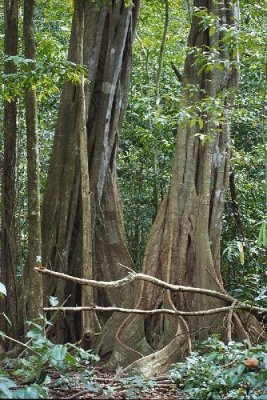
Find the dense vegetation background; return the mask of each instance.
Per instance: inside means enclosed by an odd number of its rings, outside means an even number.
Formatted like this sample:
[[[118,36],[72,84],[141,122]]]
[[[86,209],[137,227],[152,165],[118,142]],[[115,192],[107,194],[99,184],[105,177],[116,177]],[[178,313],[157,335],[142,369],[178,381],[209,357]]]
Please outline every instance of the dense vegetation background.
[[[194,6],[189,1],[173,0],[147,0],[142,3],[133,45],[132,68],[128,94],[128,103],[119,132],[117,169],[124,220],[124,227],[129,251],[137,272],[142,270],[143,260],[150,231],[171,183],[175,150],[177,125],[187,119],[191,129],[198,120],[183,103],[183,69],[188,50],[188,36],[193,24]],[[267,309],[266,261],[267,251],[267,141],[266,118],[267,58],[266,3],[261,2],[241,0],[240,5],[239,38],[235,49],[240,77],[231,114],[231,148],[230,171],[222,220],[221,261],[221,271],[225,289],[237,299]],[[26,268],[31,248],[29,244],[29,195],[27,161],[29,157],[27,147],[27,127],[25,111],[25,89],[36,93],[40,164],[40,193],[42,202],[47,182],[48,171],[60,104],[60,96],[64,82],[69,81],[75,87],[81,85],[81,75],[88,70],[80,63],[68,59],[69,46],[74,5],[72,1],[37,0],[34,10],[34,31],[36,46],[36,62],[25,55],[25,27],[23,27],[25,11],[22,4],[18,4],[18,49],[15,55],[7,55],[4,31],[4,7],[8,7],[8,1],[0,6],[1,20],[1,70],[5,71],[1,76],[2,95],[0,105],[2,133],[5,125],[5,106],[15,101],[17,105],[14,182],[13,213],[15,250],[13,260],[18,293],[28,300],[23,288]],[[177,365],[172,373],[172,380],[178,384],[186,382],[189,395],[206,399],[207,390],[195,391],[195,386],[199,387],[209,374],[209,363],[213,360],[215,365],[212,374],[216,374],[220,363],[236,363],[231,371],[226,368],[225,393],[219,393],[216,385],[209,389],[214,399],[229,395],[228,391],[236,386],[236,392],[229,398],[249,398],[245,392],[246,383],[241,378],[234,383],[231,377],[237,373],[241,376],[246,372],[255,375],[250,383],[253,395],[263,395],[257,382],[264,382],[266,374],[256,366],[251,372],[243,361],[255,356],[266,373],[266,350],[265,346],[247,350],[246,345],[232,344],[228,347],[213,336],[205,345],[212,351],[210,360],[197,349],[185,366]],[[91,353],[86,354],[77,348],[72,351],[66,344],[55,346],[43,336],[43,321],[32,328],[26,328],[24,332],[32,342],[32,351],[39,354],[30,367],[31,361],[26,361],[24,366],[29,378],[43,383],[42,376],[49,362],[63,374],[69,369],[88,365],[95,360]],[[3,133],[0,137],[1,151],[2,197],[2,232],[6,206],[3,201],[5,179],[7,175],[4,166],[8,151],[4,146],[5,137]],[[215,97],[205,104],[206,112],[216,116],[221,113],[221,104]],[[211,31],[214,23],[212,17],[204,12],[198,15],[202,25]],[[9,315],[1,305],[2,330],[3,323],[9,326],[10,319],[14,327],[14,309]],[[232,50],[235,40],[230,30],[225,32],[225,51]],[[6,264],[6,245],[2,239],[1,272],[3,277]],[[203,367],[204,376],[193,384],[196,369]],[[21,332],[8,330],[2,333],[3,338],[9,333],[21,341]],[[89,3],[99,10],[106,6],[106,2],[94,1]],[[147,383],[133,382],[133,395]],[[46,397],[47,393],[33,389],[32,396]],[[205,145],[211,138],[200,134],[199,140]],[[0,389],[9,387],[8,378],[3,378]],[[7,341],[2,346],[10,350],[14,345]],[[57,298],[50,298],[50,305],[57,305]],[[76,300],[80,301],[82,295],[78,290]],[[104,305],[107,298],[98,295]],[[260,321],[264,326],[266,318],[261,316]],[[5,297],[5,287],[0,285],[1,291]],[[13,395],[5,391],[7,398]],[[6,70],[12,64],[13,70]],[[225,356],[220,359],[220,352]]]
[[[163,68],[160,84],[160,107],[156,107],[155,82],[163,28],[164,2],[152,1],[143,3],[136,40],[134,46],[134,57],[128,108],[122,125],[119,158],[119,173],[128,241],[134,259],[140,265],[148,232],[158,207],[155,203],[154,193],[155,189],[161,201],[166,192],[170,177],[174,148],[176,124],[179,117],[179,91],[180,83],[172,68],[172,62],[182,71],[185,54],[190,15],[185,4],[178,1],[169,1],[170,13]],[[236,193],[241,223],[234,216],[235,210],[229,189],[225,210],[223,236],[223,269],[227,283],[235,288],[245,283],[243,279],[250,279],[249,289],[256,285],[258,273],[263,277],[266,253],[265,244],[262,240],[258,240],[260,229],[266,218],[266,134],[264,106],[266,102],[265,29],[265,16],[262,10],[262,5],[244,1],[241,5],[241,20],[240,43],[241,60],[240,83],[232,119],[232,156],[231,165],[235,178]],[[40,146],[41,195],[44,188],[51,148],[56,122],[60,90],[65,76],[75,79],[75,73],[67,61],[66,62],[72,12],[72,2],[44,1],[40,0],[36,9],[37,72],[32,76],[26,73],[26,64],[22,52],[22,42],[20,46],[19,54],[14,60],[19,69],[17,74],[10,79],[4,88],[2,101],[16,95],[22,95],[25,82],[29,82],[36,87],[38,98],[38,126]],[[22,102],[19,106],[19,119],[18,171],[17,186],[18,190],[17,211],[19,247],[18,264],[22,270],[27,252],[27,207],[26,178],[26,144],[24,114],[24,107]],[[2,53],[4,35],[1,39]],[[4,138],[1,134],[2,150]],[[154,164],[156,152],[157,165]],[[4,21],[2,17],[2,30]]]

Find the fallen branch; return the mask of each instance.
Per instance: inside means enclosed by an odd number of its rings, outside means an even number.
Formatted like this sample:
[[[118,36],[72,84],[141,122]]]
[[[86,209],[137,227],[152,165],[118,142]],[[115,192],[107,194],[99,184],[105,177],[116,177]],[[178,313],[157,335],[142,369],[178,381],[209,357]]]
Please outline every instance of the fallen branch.
[[[197,293],[216,298],[223,300],[231,304],[235,299],[229,295],[212,290],[207,289],[203,288],[197,288],[189,286],[183,286],[171,284],[154,277],[141,273],[137,273],[131,270],[128,275],[124,278],[119,280],[113,281],[98,281],[75,277],[62,273],[46,269],[36,267],[35,270],[40,273],[56,277],[60,279],[68,280],[82,285],[87,285],[95,287],[104,288],[116,288],[127,284],[136,280],[140,280],[148,282],[169,290],[179,292],[186,292]]]
[[[145,281],[175,292],[183,292],[203,294],[210,297],[214,297],[224,301],[232,305],[237,300],[230,295],[213,290],[188,286],[183,286],[171,284],[146,274],[141,273],[137,273],[127,267],[124,267],[130,272],[125,278],[114,281],[98,281],[75,277],[62,273],[47,269],[37,268],[36,266],[35,270],[43,274],[53,276],[61,279],[68,280],[83,285],[87,285],[95,287],[108,288],[116,288],[127,284],[136,280],[140,280]],[[122,309],[114,307],[103,308],[95,306],[93,307],[62,307],[61,310],[69,311],[73,311],[74,308],[80,311],[114,311],[123,312]],[[238,302],[235,307],[235,309],[243,310],[264,315],[267,314],[267,308],[263,308],[246,304],[247,303]],[[206,314],[196,314],[196,312],[192,311],[193,314],[190,314],[184,311],[178,311],[181,315],[208,315]],[[56,310],[60,307],[48,308],[49,307],[43,309],[46,311]],[[230,307],[221,307],[220,309],[226,311],[231,309],[231,305]],[[152,314],[151,310],[140,310],[140,313],[144,314],[144,311],[148,311]],[[213,309],[212,315],[213,314],[220,311],[213,312],[218,309]],[[199,311],[205,313],[210,310],[203,310],[205,311]],[[128,313],[134,312],[133,311],[124,311]],[[164,311],[156,310],[156,312],[162,312]],[[174,314],[178,312],[172,310]]]
[[[35,270],[40,273],[47,275],[53,276],[57,278],[71,281],[79,284],[102,288],[116,288],[124,285],[135,280],[137,274],[133,273],[128,274],[126,277],[119,280],[107,282],[108,281],[100,281],[92,280],[76,277],[62,273],[54,271],[47,269],[35,267]]]
[[[162,313],[174,315],[187,316],[198,316],[209,315],[224,312],[230,312],[236,309],[243,310],[244,306],[238,304],[235,306],[228,306],[211,309],[206,310],[194,311],[182,311],[170,309],[153,309],[149,310],[139,309],[132,309],[116,307],[112,306],[113,307],[104,307],[95,305],[89,306],[85,306],[63,307],[60,306],[56,307],[45,307],[42,309],[46,312],[50,311],[75,312],[88,312],[92,311],[107,312],[117,312],[131,314],[138,314],[147,315],[162,314]]]

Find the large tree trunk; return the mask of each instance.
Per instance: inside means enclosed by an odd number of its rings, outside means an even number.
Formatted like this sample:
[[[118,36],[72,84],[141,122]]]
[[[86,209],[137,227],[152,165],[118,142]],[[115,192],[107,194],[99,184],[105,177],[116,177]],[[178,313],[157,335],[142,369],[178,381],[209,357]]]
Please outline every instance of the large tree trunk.
[[[2,224],[1,243],[2,247],[1,258],[1,274],[0,281],[4,283],[7,289],[7,297],[1,307],[1,311],[5,312],[12,324],[11,326],[3,317],[1,318],[0,329],[6,332],[13,337],[18,337],[19,323],[19,315],[18,292],[16,272],[17,255],[16,254],[16,170],[17,148],[17,99],[15,98],[9,101],[4,100],[4,119],[3,123],[4,131],[4,154],[2,176]],[[17,54],[18,42],[18,0],[5,0],[4,5],[4,19],[5,33],[4,50],[6,56],[14,56]],[[5,74],[12,74],[16,72],[16,65],[11,61],[5,61]]]
[[[188,44],[189,48],[185,63],[183,81],[183,97],[182,106],[195,115],[191,119],[187,119],[178,125],[175,158],[170,189],[159,211],[151,232],[144,259],[143,272],[157,277],[170,283],[224,291],[220,268],[220,244],[222,215],[225,189],[228,180],[230,136],[229,118],[233,99],[233,92],[237,86],[238,74],[231,47],[236,49],[233,41],[229,47],[224,40],[224,32],[235,28],[235,20],[231,3],[227,0],[220,2],[201,0],[195,0],[194,6],[199,8],[193,18]],[[183,358],[190,349],[190,337],[201,339],[216,333],[221,334],[224,340],[231,339],[227,327],[227,314],[216,314],[211,316],[186,318],[158,315],[147,318],[132,315],[126,318],[117,332],[115,348],[110,361],[113,364],[128,365],[147,375],[165,372],[173,362]],[[189,311],[220,307],[223,303],[219,300],[197,294],[174,294],[149,284],[143,284],[139,291],[137,308],[170,308]],[[253,316],[234,313],[230,327],[235,339],[257,339],[260,326]],[[201,14],[216,17],[215,30],[207,28],[201,22]],[[205,55],[206,60],[213,59],[211,68],[199,62]]]
[[[119,195],[117,186],[116,161],[118,142],[118,131],[126,102],[131,62],[132,39],[136,23],[140,0],[133,1],[133,6],[125,7],[123,0],[97,8],[92,1],[76,0],[72,26],[69,53],[69,60],[75,63],[82,63],[88,68],[87,85],[76,85],[68,81],[64,85],[62,92],[57,126],[43,206],[42,229],[43,247],[42,254],[44,265],[55,270],[89,278],[91,273],[95,278],[108,280],[120,277],[125,273],[118,263],[133,265],[125,243]],[[54,295],[61,303],[71,294],[68,304],[81,304],[92,298],[92,293],[82,293],[79,286],[55,280],[47,280],[44,292],[45,296]],[[59,342],[71,339],[75,341],[87,332],[81,327],[81,322],[74,319],[71,314],[57,319],[55,326],[54,339]],[[125,296],[125,290],[95,291],[94,297],[98,304],[120,304]],[[87,257],[92,258],[93,272],[89,263],[85,266],[86,240],[88,244]],[[90,333],[100,329],[95,317],[94,326],[90,326]],[[86,182],[87,169],[89,169],[90,182]],[[84,128],[86,128],[87,138],[81,134]],[[88,195],[90,189],[90,200],[86,201],[86,190]],[[81,120],[86,120],[86,127],[82,125]],[[81,41],[83,49],[82,58],[80,45]],[[91,220],[86,222],[90,212]]]

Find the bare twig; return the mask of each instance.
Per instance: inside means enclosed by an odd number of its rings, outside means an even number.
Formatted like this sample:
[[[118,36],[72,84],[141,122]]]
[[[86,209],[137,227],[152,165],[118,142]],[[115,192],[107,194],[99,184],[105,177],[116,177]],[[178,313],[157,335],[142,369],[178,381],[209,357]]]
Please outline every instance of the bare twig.
[[[119,265],[124,269],[126,270],[130,273],[136,274],[136,271],[135,271],[131,268],[127,266],[123,265],[125,264],[118,263],[118,265]]]
[[[47,335],[53,327],[53,325],[48,325],[46,329],[45,330],[45,335]],[[67,298],[62,302],[61,307],[63,307],[67,302],[70,299],[71,295],[70,293]],[[49,321],[51,323],[56,317],[58,313],[57,310],[52,316]]]
[[[41,355],[26,344],[22,343],[24,342],[18,341],[18,340],[11,337],[2,332],[1,331],[1,335],[0,336],[5,338],[11,341],[20,345],[30,351],[39,356]]]

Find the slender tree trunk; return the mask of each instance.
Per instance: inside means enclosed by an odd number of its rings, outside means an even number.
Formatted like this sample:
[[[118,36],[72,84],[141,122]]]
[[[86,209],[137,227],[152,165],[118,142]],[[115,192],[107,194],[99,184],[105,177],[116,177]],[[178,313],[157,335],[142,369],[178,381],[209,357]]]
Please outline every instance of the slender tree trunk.
[[[165,6],[165,13],[164,26],[160,49],[159,53],[157,69],[156,75],[155,90],[155,95],[156,111],[158,115],[160,111],[160,82],[162,74],[163,65],[164,59],[164,55],[167,37],[169,22],[169,0],[164,0]],[[158,150],[156,145],[154,151],[153,158],[153,168],[154,176],[153,193],[154,207],[155,211],[154,218],[157,215],[160,204],[160,198],[159,187],[158,176],[159,172],[158,163]]]
[[[85,92],[84,76],[82,73],[79,89],[79,95],[77,111],[77,127],[78,141],[80,156],[81,191],[81,206],[82,210],[81,217],[81,222],[82,240],[81,245],[82,249],[81,254],[81,276],[93,276],[92,243],[91,219],[90,181],[89,176],[87,146],[86,115]],[[83,61],[84,19],[84,2],[76,3],[75,4],[77,15],[79,33],[78,34],[81,39],[79,44],[78,63],[82,65]],[[93,312],[82,315],[81,335],[85,340],[90,341],[95,331],[94,316]],[[83,286],[81,289],[81,304],[92,304],[94,300],[93,289],[89,287]]]
[[[32,320],[38,317],[42,313],[43,299],[42,278],[35,273],[34,266],[41,266],[41,229],[40,206],[39,158],[39,150],[37,126],[37,107],[36,90],[30,87],[25,87],[25,107],[26,121],[27,143],[27,169],[28,191],[28,221],[29,225],[28,234],[28,257],[27,264],[24,271],[25,312],[25,320]],[[29,72],[34,71],[36,54],[35,39],[33,23],[35,0],[24,0],[24,20],[23,24],[25,57],[33,61],[29,65]]]
[[[189,49],[184,68],[182,106],[193,115],[191,120],[184,120],[178,127],[175,157],[170,188],[161,206],[151,232],[144,258],[143,272],[172,283],[224,291],[220,270],[220,248],[221,224],[225,190],[228,180],[230,140],[230,126],[229,122],[234,90],[237,86],[238,74],[232,52],[224,44],[224,29],[234,29],[235,23],[232,6],[229,1],[219,2],[203,0],[195,0],[194,5],[198,11],[194,14],[188,43]],[[227,314],[217,314],[216,316],[177,318],[162,315],[149,318],[131,315],[126,318],[117,332],[115,347],[110,362],[111,364],[129,365],[145,375],[160,374],[168,370],[172,363],[183,358],[190,350],[190,338],[203,339],[214,333],[221,334],[224,340],[239,339],[259,339],[260,326],[254,317],[248,314],[245,319],[243,313],[234,313],[229,323]],[[168,308],[182,310],[202,310],[222,306],[221,300],[194,294],[180,294],[174,295],[149,284],[143,284],[138,295],[137,308]],[[207,28],[201,23],[201,16],[203,12],[216,18],[215,30]],[[212,67],[199,62],[204,57],[213,58]],[[208,105],[220,103],[219,110]]]
[[[4,302],[2,311],[6,313],[12,324],[12,327],[1,317],[0,329],[4,331],[9,335],[13,337],[18,337],[19,314],[18,309],[18,291],[16,273],[16,264],[17,260],[16,247],[16,178],[17,138],[17,99],[15,98],[9,101],[4,100],[4,153],[2,179],[2,231],[1,238],[2,243],[1,266],[1,276],[0,280],[4,283],[7,289],[7,296]],[[18,0],[4,0],[4,27],[5,31],[4,50],[6,56],[16,56],[18,47]],[[11,74],[16,72],[16,65],[11,61],[5,61],[5,74]]]
[[[69,51],[69,60],[75,63],[83,62],[88,71],[87,75],[88,83],[77,86],[67,80],[62,91],[57,127],[44,199],[42,224],[43,244],[43,261],[46,266],[62,272],[89,278],[91,274],[98,279],[115,279],[125,273],[119,264],[133,265],[126,245],[117,183],[116,162],[119,128],[126,103],[131,63],[132,38],[135,27],[139,5],[139,0],[134,1],[132,6],[125,7],[123,0],[97,8],[92,1],[76,0]],[[70,293],[72,297],[68,304],[80,304],[91,300],[92,293],[81,292],[80,287],[75,285],[50,279],[46,281],[45,295],[56,295],[61,303]],[[82,334],[81,321],[77,321],[72,315],[58,318],[55,326],[54,339],[58,341],[69,339],[76,341]],[[94,292],[94,299],[99,304],[121,304],[125,294],[125,289],[120,290],[99,290]],[[94,326],[89,328],[93,332],[101,328],[94,317]],[[84,133],[84,118],[86,122],[86,137]],[[83,60],[81,56],[81,46],[83,46]],[[84,20],[84,29],[80,28]]]

